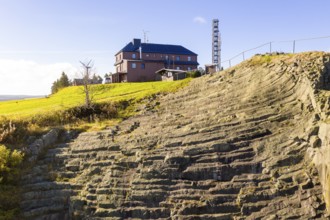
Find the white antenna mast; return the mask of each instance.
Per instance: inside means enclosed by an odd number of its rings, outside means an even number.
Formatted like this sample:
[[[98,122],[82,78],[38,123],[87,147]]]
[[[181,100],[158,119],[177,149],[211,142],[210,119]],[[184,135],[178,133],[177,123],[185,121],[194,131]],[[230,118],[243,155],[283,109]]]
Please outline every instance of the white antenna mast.
[[[144,39],[144,43],[147,43],[149,40],[147,34],[149,31],[147,31],[143,30]]]

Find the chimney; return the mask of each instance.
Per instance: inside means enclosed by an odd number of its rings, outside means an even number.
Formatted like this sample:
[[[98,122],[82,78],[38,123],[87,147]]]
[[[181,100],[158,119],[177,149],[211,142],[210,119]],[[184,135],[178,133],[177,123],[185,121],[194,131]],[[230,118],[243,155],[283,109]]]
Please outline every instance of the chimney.
[[[140,47],[141,43],[141,39],[133,39],[133,42],[132,42],[135,47]]]
[[[142,48],[141,44],[139,48],[140,60],[142,60]]]

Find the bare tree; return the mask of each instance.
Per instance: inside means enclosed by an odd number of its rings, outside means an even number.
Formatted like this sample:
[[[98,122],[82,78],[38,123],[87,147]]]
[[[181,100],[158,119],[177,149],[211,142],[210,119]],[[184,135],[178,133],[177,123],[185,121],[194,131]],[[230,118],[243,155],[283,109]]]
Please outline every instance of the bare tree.
[[[91,92],[91,72],[93,67],[93,63],[92,60],[87,61],[89,62],[80,62],[82,66],[82,73],[83,87],[85,95],[85,104],[87,108],[91,108],[92,107]]]

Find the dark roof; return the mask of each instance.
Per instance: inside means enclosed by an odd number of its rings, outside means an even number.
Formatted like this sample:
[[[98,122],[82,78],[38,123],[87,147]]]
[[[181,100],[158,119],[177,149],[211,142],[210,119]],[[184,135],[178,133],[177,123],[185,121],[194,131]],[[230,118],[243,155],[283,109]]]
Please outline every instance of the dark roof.
[[[195,61],[194,61],[174,61],[174,65],[197,65],[198,67],[199,63]],[[164,60],[164,64],[165,63],[169,65],[173,65],[173,60]]]
[[[121,52],[139,52],[139,47],[141,46],[143,54],[144,53],[156,53],[169,54],[188,55],[196,55],[197,57],[197,54],[193,52],[182,46],[178,45],[159,44],[147,43],[140,43],[134,44],[134,40],[133,42],[128,43],[124,48],[117,53],[117,54]]]
[[[161,74],[168,72],[177,73],[186,73],[187,71],[180,70],[174,69],[169,69],[163,68],[157,71],[156,72],[156,73]]]

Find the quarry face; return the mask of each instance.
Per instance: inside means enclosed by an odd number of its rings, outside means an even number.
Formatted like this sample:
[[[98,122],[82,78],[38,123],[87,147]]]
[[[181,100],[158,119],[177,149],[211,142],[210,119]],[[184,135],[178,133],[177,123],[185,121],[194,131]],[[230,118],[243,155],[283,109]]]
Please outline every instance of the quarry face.
[[[124,121],[117,126],[103,131],[81,133],[78,137],[67,142],[51,146],[44,155],[39,156],[34,167],[22,180],[24,190],[21,206],[24,216],[28,219],[328,219],[330,208],[330,185],[329,181],[330,151],[330,54],[318,52],[300,54],[268,55],[256,56],[228,70],[194,79],[190,85],[176,93],[161,96],[149,103],[153,108],[141,108],[139,114]]]

